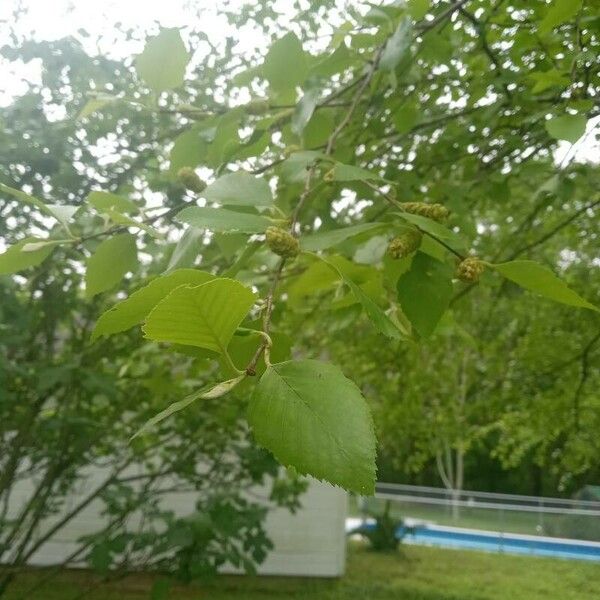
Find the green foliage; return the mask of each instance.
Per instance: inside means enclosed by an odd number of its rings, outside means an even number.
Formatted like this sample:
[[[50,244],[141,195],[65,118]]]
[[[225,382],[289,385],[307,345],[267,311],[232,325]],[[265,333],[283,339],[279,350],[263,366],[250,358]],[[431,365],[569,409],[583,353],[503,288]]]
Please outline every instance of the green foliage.
[[[375,229],[380,229],[386,225],[380,223],[365,223],[343,228],[326,231],[319,231],[316,233],[302,237],[301,242],[302,249],[308,251],[314,251],[324,250],[338,245],[350,238]]]
[[[546,128],[549,134],[556,139],[568,141],[573,144],[577,142],[585,132],[587,120],[585,116],[581,115],[574,115],[568,114],[550,119],[546,123]]]
[[[233,233],[231,232],[254,233],[261,233],[271,224],[268,218],[252,214],[237,212],[230,210],[220,208],[200,207],[191,206],[184,209],[177,215],[176,219],[182,223],[186,223],[196,228],[208,228],[214,232]]]
[[[508,279],[528,290],[555,301],[569,305],[588,308],[599,312],[600,309],[585,300],[558,278],[548,269],[532,261],[521,260],[495,265],[495,269]]]
[[[569,20],[575,16],[581,8],[582,0],[555,0],[552,5],[547,11],[539,26],[539,30],[541,34],[546,34],[559,25]]]
[[[39,209],[43,214],[48,215],[59,221],[68,233],[68,228],[67,223],[76,212],[78,207],[63,205],[49,205],[44,203],[34,196],[0,183],[0,190],[9,195],[14,197],[21,202],[32,206]]]
[[[180,417],[170,406],[195,411],[192,399],[242,376],[222,403],[241,397],[250,405],[256,436],[289,466],[352,489],[372,490],[375,467],[370,418],[361,394],[333,367],[320,367],[304,404],[291,400],[284,373],[313,364],[308,357],[329,356],[357,381],[374,407],[386,444],[396,450],[386,418],[401,422],[407,469],[452,455],[464,459],[478,443],[513,465],[534,447],[546,456],[554,444],[564,448],[573,472],[582,473],[592,464],[597,444],[576,445],[577,433],[545,424],[545,416],[512,395],[525,377],[530,398],[570,398],[575,431],[596,404],[590,396],[595,346],[585,333],[598,327],[592,310],[564,317],[560,307],[537,309],[546,320],[562,319],[563,344],[586,348],[574,361],[581,373],[550,382],[501,365],[492,357],[522,351],[524,364],[537,352],[520,347],[521,331],[538,339],[539,370],[557,362],[547,351],[528,299],[487,272],[455,267],[474,255],[520,286],[563,304],[592,308],[598,303],[594,237],[597,226],[597,165],[553,159],[558,140],[577,141],[596,112],[598,24],[592,5],[578,2],[441,3],[418,0],[347,9],[329,0],[317,9],[297,10],[285,24],[273,7],[253,5],[221,14],[235,30],[256,32],[257,50],[242,54],[231,41],[211,39],[198,17],[184,31],[165,29],[150,39],[134,63],[88,56],[73,39],[2,48],[4,59],[18,61],[40,60],[44,68],[43,92],[33,89],[2,111],[3,143],[0,149],[1,203],[6,220],[0,231],[10,249],[0,256],[2,273],[23,272],[35,298],[41,284],[57,280],[80,299],[80,272],[86,271],[86,324],[96,322],[94,352],[128,337],[106,338],[141,323],[147,339],[141,347],[195,359],[204,378],[154,410],[161,417],[137,444]],[[421,236],[398,261],[384,254],[389,241],[410,230]],[[291,444],[295,410],[303,416],[303,436],[328,441],[322,448]],[[496,412],[469,405],[471,396],[489,394]],[[480,385],[480,379],[503,372],[507,385]],[[260,409],[268,402],[284,420],[268,422]],[[336,465],[345,451],[357,454],[360,465]],[[55,121],[46,116],[54,105],[64,106],[68,117]],[[502,412],[501,394],[509,394],[515,413]],[[354,430],[370,440],[359,454]],[[114,157],[99,150],[115,136]],[[86,328],[76,343],[86,349],[91,335]],[[314,416],[317,408],[327,411],[326,428]],[[533,414],[530,429],[513,426]],[[292,339],[294,360],[273,359],[288,353]],[[26,324],[41,336],[43,323]],[[339,425],[334,444],[327,432]],[[169,376],[155,385],[170,388]],[[80,322],[80,306],[70,320]],[[152,414],[136,421],[136,431]],[[268,399],[261,390],[277,388]],[[512,440],[503,431],[520,431]],[[196,180],[196,168],[208,185]]]
[[[273,43],[266,56],[261,69],[269,83],[274,95],[286,98],[293,93],[295,86],[302,84],[307,74],[307,59],[300,41],[293,32],[289,32],[281,38]]]
[[[419,250],[415,255],[411,263],[410,269],[398,278],[398,299],[404,313],[419,334],[425,338],[432,334],[447,308],[453,293],[452,278],[452,272],[449,266]]]
[[[242,381],[245,375],[241,375],[233,379],[222,382],[206,391],[200,392],[195,392],[182,400],[173,403],[165,409],[147,421],[132,437],[133,439],[149,431],[164,420],[176,413],[186,408],[199,399],[205,400],[219,398],[228,393]]]
[[[87,200],[88,203],[100,212],[109,214],[113,211],[125,214],[138,212],[138,208],[135,203],[126,198],[117,195],[109,192],[97,191],[93,191],[88,195]]]
[[[407,531],[403,526],[402,520],[392,515],[390,510],[391,503],[388,499],[382,512],[369,514],[373,522],[364,524],[349,533],[354,534],[359,534],[368,540],[371,549],[376,552],[388,552],[397,550],[402,539]]]
[[[188,227],[183,233],[179,241],[171,253],[166,271],[170,272],[180,267],[189,267],[193,266],[202,246],[203,230],[192,227]]]
[[[262,376],[252,396],[249,407],[248,418],[258,442],[270,450],[282,464],[292,466],[301,474],[309,474],[321,479],[325,479],[360,494],[372,494],[374,490],[374,468],[375,440],[372,423],[367,406],[358,388],[333,365],[312,360],[298,360],[271,365]]]
[[[181,86],[184,81],[185,69],[190,59],[178,29],[163,29],[158,35],[148,41],[141,55],[137,56],[136,65],[137,73],[152,90],[160,92]]]
[[[87,261],[86,278],[86,296],[90,298],[100,293],[111,289],[119,283],[128,272],[135,270],[138,264],[136,242],[135,237],[127,232],[109,238],[101,242]]]
[[[270,206],[273,202],[273,198],[267,182],[263,179],[254,177],[251,175],[242,171],[238,171],[218,178],[214,183],[207,187],[203,195],[206,199],[223,205],[260,206]]]
[[[156,278],[147,285],[133,293],[130,297],[115,305],[99,317],[92,334],[92,341],[104,335],[108,335],[120,332],[142,323],[157,304],[176,288],[184,285],[195,286],[205,283],[216,277],[206,272],[192,269],[178,269],[167,274]]]
[[[252,291],[235,280],[222,278],[217,278],[200,285],[180,285],[168,293],[152,310],[148,315],[143,329],[146,337],[155,340],[195,346],[224,354],[231,338],[255,302],[255,296]]]
[[[386,43],[382,53],[379,65],[380,69],[393,72],[399,64],[406,56],[410,49],[412,39],[412,21],[408,18],[403,18],[400,22],[396,30]]]
[[[38,238],[25,238],[16,244],[10,247],[0,255],[0,274],[5,275],[15,273],[37,265],[43,262],[52,252],[54,248],[52,244]]]
[[[246,490],[261,488],[272,504],[296,509],[298,494],[304,490],[302,483],[281,474],[273,457],[251,445],[243,415],[245,400],[231,394],[226,404],[218,397],[226,391],[221,383],[182,415],[173,413],[168,423],[156,422],[145,437],[127,443],[128,438],[175,398],[211,387],[211,373],[203,371],[200,360],[166,353],[153,344],[139,349],[134,336],[120,335],[91,344],[86,343],[96,312],[81,293],[83,274],[51,271],[48,262],[36,269],[35,284],[20,286],[5,278],[0,284],[0,320],[2,327],[0,379],[3,392],[0,396],[1,449],[0,497],[18,496],[22,501],[0,516],[0,560],[20,570],[40,548],[78,520],[82,509],[92,503],[103,516],[94,532],[86,523],[86,536],[72,542],[73,558],[109,577],[122,568],[133,571],[158,570],[174,580],[187,581],[213,573],[226,560],[250,572],[271,547],[263,526],[266,510],[264,502],[251,502]],[[185,492],[192,500],[186,513],[174,515],[165,499],[165,492]],[[11,578],[8,568],[0,576],[2,592]],[[37,597],[38,590],[22,590],[26,597]],[[45,574],[54,577],[58,570],[48,570]]]

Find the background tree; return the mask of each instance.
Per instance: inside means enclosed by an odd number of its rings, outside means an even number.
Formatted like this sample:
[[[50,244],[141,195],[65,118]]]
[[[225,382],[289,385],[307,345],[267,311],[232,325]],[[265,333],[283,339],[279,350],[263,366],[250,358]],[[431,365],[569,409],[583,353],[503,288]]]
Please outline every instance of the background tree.
[[[577,142],[598,114],[598,20],[592,2],[459,1],[454,3],[413,1],[345,9],[334,2],[295,3],[292,18],[260,3],[224,13],[237,30],[244,28],[273,40],[269,47],[242,53],[231,38],[214,42],[197,30],[164,29],[148,39],[140,56],[121,64],[86,55],[76,41],[16,44],[2,52],[11,59],[40,57],[45,67],[43,85],[9,107],[4,118],[2,207],[8,250],[0,256],[0,273],[23,273],[34,305],[49,284],[86,301],[87,324],[77,353],[109,351],[141,324],[148,343],[139,339],[141,352],[184,351],[203,361],[202,379],[169,389],[169,406],[144,427],[142,441],[188,416],[177,410],[210,400],[240,410],[235,399],[241,398],[256,440],[285,465],[365,495],[374,491],[376,445],[370,416],[355,379],[365,391],[381,390],[380,429],[385,433],[399,378],[409,382],[396,411],[405,427],[422,416],[406,464],[422,465],[436,458],[453,488],[461,482],[459,463],[479,444],[489,447],[509,465],[527,456],[542,468],[558,446],[560,478],[586,472],[595,461],[594,444],[579,445],[580,429],[595,421],[582,416],[596,409],[592,385],[598,298],[597,275],[597,165],[553,161],[558,141]],[[543,333],[551,312],[564,317],[571,347],[560,370]],[[123,443],[141,427],[145,412],[121,420]],[[521,288],[569,306],[538,310]],[[540,396],[546,367],[552,371],[551,394]],[[540,400],[550,398],[561,411],[546,411]],[[451,451],[455,457],[450,470],[444,458]],[[521,394],[524,379],[535,393]],[[504,361],[513,352],[523,363]],[[76,323],[72,310],[60,317]],[[15,429],[5,432],[10,446]]]

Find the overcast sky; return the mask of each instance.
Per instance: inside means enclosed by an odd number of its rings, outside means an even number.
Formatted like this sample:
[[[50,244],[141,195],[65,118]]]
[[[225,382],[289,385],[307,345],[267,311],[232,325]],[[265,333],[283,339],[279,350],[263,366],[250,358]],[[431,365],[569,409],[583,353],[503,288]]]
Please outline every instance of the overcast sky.
[[[217,42],[234,33],[226,18],[218,13],[217,5],[223,3],[215,0],[0,0],[0,46],[8,40],[9,31],[13,30],[22,39],[53,40],[68,36],[75,36],[90,54],[101,53],[111,58],[121,58],[139,53],[143,47],[143,32],[155,33],[159,27],[185,27],[190,24],[190,17],[194,15],[194,26],[200,24],[202,30]],[[0,58],[0,106],[6,106],[14,96],[27,90],[23,80],[39,81],[39,64],[12,64]],[[241,51],[257,44],[256,36],[246,32],[236,36]],[[140,40],[125,41],[119,29],[139,29]],[[289,9],[290,0],[272,0],[271,5],[284,14]],[[14,23],[13,10],[18,6],[25,7],[26,13]],[[229,0],[229,7],[246,4],[249,0]],[[203,12],[201,19],[195,17],[200,6]]]
[[[77,37],[91,54],[101,53],[114,58],[129,56],[139,53],[144,44],[140,41],[125,42],[113,25],[119,21],[122,27],[154,32],[158,26],[167,27],[185,27],[200,6],[203,11],[201,20],[202,29],[216,41],[233,32],[224,17],[218,15],[218,0],[0,0],[0,45],[6,42],[9,29],[13,30],[23,39],[31,38],[49,40],[71,35]],[[26,81],[39,81],[40,73],[39,64],[12,64],[0,58],[0,106],[7,106],[15,96],[26,92]],[[587,133],[573,149],[567,142],[561,144],[556,154],[557,163],[575,157],[579,160],[598,160],[600,156],[600,145],[596,139],[600,117],[588,123]],[[236,35],[242,50],[257,43],[256,36],[249,32]],[[271,0],[271,6],[283,13],[290,9],[291,0]],[[13,10],[17,5],[27,8],[25,16],[13,23]],[[229,6],[246,4],[249,0],[231,0]],[[89,35],[81,35],[84,30]]]

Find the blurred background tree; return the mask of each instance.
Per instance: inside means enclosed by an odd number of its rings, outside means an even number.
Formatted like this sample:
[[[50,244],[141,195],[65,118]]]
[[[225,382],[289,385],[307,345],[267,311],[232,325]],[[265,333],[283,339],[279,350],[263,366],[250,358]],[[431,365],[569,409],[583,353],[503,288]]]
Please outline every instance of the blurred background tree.
[[[202,29],[202,12],[185,27],[185,42],[194,55],[185,84],[161,96],[140,84],[132,57],[122,60],[89,51],[85,32],[49,42],[14,34],[0,51],[6,62],[39,64],[41,78],[0,111],[0,181],[45,199],[83,207],[90,191],[102,189],[132,200],[148,219],[160,208],[156,229],[167,234],[164,217],[194,199],[175,177],[181,167],[193,167],[209,179],[236,163],[271,178],[279,209],[288,214],[302,192],[301,174],[310,160],[299,151],[320,151],[353,102],[356,83],[408,14],[415,24],[408,51],[377,71],[340,136],[333,154],[336,161],[367,169],[394,183],[397,200],[439,202],[452,211],[447,227],[491,263],[529,257],[551,268],[595,305],[599,299],[597,162],[584,160],[570,142],[597,149],[592,132],[598,116],[598,55],[600,22],[595,2],[469,1],[348,6],[333,1],[297,2],[286,12],[262,2],[219,7],[233,29],[258,42],[242,49],[234,35],[216,39]],[[44,262],[22,275],[0,278],[0,508],[0,559],[18,569],[42,544],[90,465],[106,468],[106,483],[92,494],[106,506],[107,528],[82,541],[76,556],[99,569],[153,567],[192,577],[228,560],[249,569],[269,548],[262,526],[264,508],[243,495],[252,485],[268,481],[274,502],[294,507],[301,486],[296,479],[280,478],[273,457],[252,445],[244,418],[246,388],[228,402],[200,402],[130,445],[128,439],[155,412],[210,381],[222,366],[209,358],[161,351],[134,332],[89,344],[94,321],[112,303],[170,267],[198,265],[265,289],[277,260],[263,247],[249,248],[247,236],[206,235],[189,227],[181,245],[182,224],[174,222],[165,240],[139,233],[140,269],[114,292],[83,301],[80,256],[74,248],[60,248],[62,262]],[[524,493],[568,495],[598,477],[598,394],[600,335],[597,315],[535,298],[487,271],[479,285],[458,283],[445,316],[426,340],[385,340],[365,317],[363,307],[334,273],[299,260],[282,281],[283,298],[272,315],[284,357],[293,339],[295,355],[320,355],[341,365],[371,400],[380,442],[379,479]],[[411,266],[410,258],[394,261],[385,255],[389,232],[367,231],[337,243],[330,257],[377,304],[410,329],[396,302],[398,280]],[[303,214],[302,234],[393,218],[372,180],[332,178],[317,187]],[[267,47],[291,28],[303,42],[306,73],[285,72],[300,79],[271,98],[261,70]],[[0,237],[7,246],[48,228],[43,215],[0,195]],[[162,492],[173,488],[199,491],[201,501],[185,520],[159,505]],[[33,476],[38,485],[16,515],[6,512],[16,483]],[[115,27],[121,40],[141,50],[144,32]],[[87,236],[106,222],[87,212],[78,225]],[[435,257],[447,256],[443,247],[428,238],[420,249]],[[135,463],[147,467],[138,480],[126,469]],[[133,514],[143,514],[143,527],[126,525]]]

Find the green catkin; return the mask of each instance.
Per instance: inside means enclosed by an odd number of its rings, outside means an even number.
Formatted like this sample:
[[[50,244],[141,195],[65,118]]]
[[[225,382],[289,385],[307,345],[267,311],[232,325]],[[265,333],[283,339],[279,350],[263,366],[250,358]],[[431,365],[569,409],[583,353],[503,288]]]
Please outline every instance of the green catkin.
[[[206,183],[197,175],[193,168],[189,167],[182,167],[177,173],[177,178],[181,184],[191,191],[198,194],[204,191],[206,187]]]
[[[459,279],[466,282],[477,282],[485,269],[485,265],[481,260],[476,257],[467,257],[458,264],[456,274]]]
[[[410,230],[392,239],[388,246],[387,253],[394,259],[402,259],[418,249],[422,240],[422,234],[416,230]]]
[[[408,213],[415,214],[429,218],[439,222],[444,221],[449,215],[449,210],[439,203],[430,204],[422,202],[405,202],[400,204],[401,208]]]
[[[299,251],[300,251],[298,239],[284,229],[274,226],[269,226],[265,232],[267,245],[274,253],[284,258],[292,258],[298,255]]]

